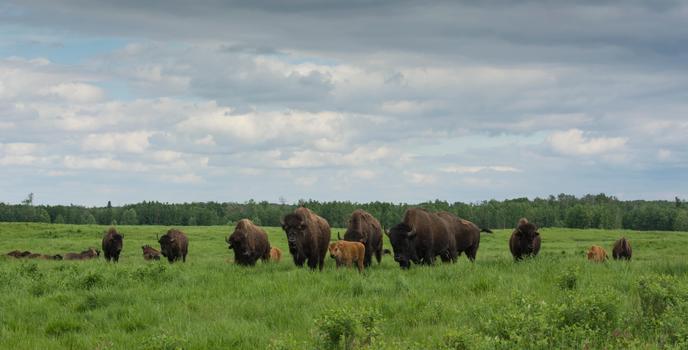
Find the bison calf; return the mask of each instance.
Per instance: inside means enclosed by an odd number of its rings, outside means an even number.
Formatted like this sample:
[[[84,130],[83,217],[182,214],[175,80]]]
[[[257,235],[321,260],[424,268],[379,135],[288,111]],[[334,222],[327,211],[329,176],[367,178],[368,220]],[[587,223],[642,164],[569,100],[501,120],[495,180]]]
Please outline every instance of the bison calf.
[[[64,256],[64,260],[86,260],[96,258],[100,256],[100,251],[92,247],[87,250],[83,251],[80,253],[66,253]]]
[[[115,262],[118,262],[119,256],[122,250],[123,246],[123,236],[113,227],[111,227],[104,236],[102,240],[102,247],[105,257],[108,262],[112,260]]]
[[[143,258],[148,261],[151,260],[160,260],[160,252],[149,245],[145,245],[141,247],[143,252]]]
[[[338,268],[343,265],[348,267],[352,266],[354,262],[357,263],[358,272],[362,272],[364,268],[365,256],[365,245],[359,242],[354,242],[339,240],[341,241],[334,242],[329,245],[330,256],[335,260]]]
[[[592,245],[587,253],[587,256],[588,260],[595,262],[603,262],[607,260],[608,258],[606,251],[601,247],[596,245]]]
[[[632,254],[632,249],[629,241],[624,237],[616,241],[613,247],[612,254],[614,259],[617,260],[621,259],[626,260],[631,260]]]
[[[281,260],[282,252],[279,248],[275,247],[271,247],[270,252],[270,260],[275,262],[279,262]]]

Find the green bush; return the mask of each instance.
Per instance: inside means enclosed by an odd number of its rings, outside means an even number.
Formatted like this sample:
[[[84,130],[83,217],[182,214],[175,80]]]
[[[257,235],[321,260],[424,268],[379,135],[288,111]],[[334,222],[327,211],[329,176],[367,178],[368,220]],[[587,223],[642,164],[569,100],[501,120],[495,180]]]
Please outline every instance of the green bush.
[[[380,316],[378,312],[370,309],[357,310],[353,310],[349,308],[343,308],[339,309],[332,309],[324,313],[320,319],[316,320],[316,329],[317,341],[324,349],[355,349],[364,348],[373,344],[374,340],[380,334],[377,326]]]

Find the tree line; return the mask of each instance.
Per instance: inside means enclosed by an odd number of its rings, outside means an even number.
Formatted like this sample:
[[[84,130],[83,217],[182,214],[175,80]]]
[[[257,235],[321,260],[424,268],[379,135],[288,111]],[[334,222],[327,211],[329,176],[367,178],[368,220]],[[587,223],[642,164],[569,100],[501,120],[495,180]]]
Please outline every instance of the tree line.
[[[163,203],[152,201],[113,207],[109,201],[104,207],[87,207],[76,205],[33,205],[33,193],[20,204],[0,203],[0,222],[35,222],[72,224],[193,226],[230,225],[243,218],[248,218],[261,226],[279,226],[282,217],[301,205],[311,209],[329,221],[332,227],[345,227],[349,216],[356,208],[364,209],[379,219],[383,226],[390,227],[401,221],[404,211],[410,207],[419,207],[434,211],[447,211],[474,222],[483,228],[513,228],[520,217],[526,217],[541,227],[555,227],[677,231],[688,231],[688,203],[678,198],[673,201],[647,201],[643,200],[625,201],[604,194],[577,196],[563,194],[536,199],[520,198],[499,201],[493,200],[474,203],[450,202],[438,200],[415,204],[380,202],[358,203],[346,201],[335,201],[323,202],[312,200],[301,200],[296,204],[276,203],[250,200],[244,203],[230,202]]]

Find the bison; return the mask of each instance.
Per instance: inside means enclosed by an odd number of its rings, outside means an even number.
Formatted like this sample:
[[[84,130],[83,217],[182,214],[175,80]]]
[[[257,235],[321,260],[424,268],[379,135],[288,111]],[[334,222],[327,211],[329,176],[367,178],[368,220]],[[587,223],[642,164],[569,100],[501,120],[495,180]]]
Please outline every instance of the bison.
[[[110,227],[104,236],[102,240],[102,248],[106,259],[109,263],[111,261],[118,262],[120,254],[122,250],[123,246],[123,237],[114,227]]]
[[[66,253],[64,256],[64,260],[87,260],[99,257],[100,255],[100,251],[94,248],[91,247],[86,250],[81,252],[82,253]]]
[[[492,231],[488,229],[480,228],[472,222],[458,217],[451,213],[447,212],[438,212],[437,215],[446,220],[450,231],[454,235],[457,252],[458,257],[464,252],[470,261],[474,261],[476,257],[480,242],[480,233],[483,232],[492,233]]]
[[[525,257],[535,257],[539,252],[541,244],[541,239],[537,227],[526,219],[522,217],[519,221],[517,228],[513,231],[509,241],[510,250],[513,256],[516,261],[523,259]]]
[[[61,260],[63,259],[61,255],[58,254],[54,255],[50,255],[35,253],[28,255],[27,258],[32,259],[52,260]]]
[[[626,260],[631,260],[632,254],[632,249],[629,241],[624,237],[622,237],[614,243],[612,254],[614,259],[617,260],[621,259]]]
[[[379,221],[366,211],[357,208],[352,214],[349,220],[347,229],[344,236],[344,241],[360,242],[365,245],[365,256],[364,267],[370,267],[372,260],[372,255],[374,254],[379,265],[381,263],[383,242],[383,232]],[[338,239],[342,240],[339,236]]]
[[[160,260],[160,252],[149,245],[145,245],[141,247],[143,252],[143,256],[144,260]]]
[[[417,264],[423,264],[432,265],[438,254],[444,262],[456,261],[457,254],[455,238],[450,231],[449,224],[444,218],[420,208],[408,208],[404,215],[403,221],[391,228],[387,234],[391,242],[394,253],[394,260],[398,262],[402,269],[409,269],[411,260]]]
[[[237,224],[234,231],[225,241],[229,244],[228,248],[234,251],[235,258],[235,262],[240,265],[251,266],[255,265],[256,261],[259,259],[266,261],[270,259],[270,246],[266,232],[261,228],[257,226],[249,219],[242,219]]]
[[[360,242],[352,242],[350,241],[341,240],[329,244],[329,250],[332,258],[335,259],[337,268],[343,265],[348,267],[352,266],[354,262],[356,262],[359,273],[363,271],[364,268],[365,254],[366,249],[364,244]]]
[[[601,247],[596,245],[592,245],[587,253],[587,256],[588,260],[595,262],[603,262],[607,260],[608,258],[606,251]]]
[[[15,250],[5,254],[8,256],[10,256],[16,258],[24,258],[32,254],[30,251],[23,251]]]
[[[270,260],[274,262],[278,262],[281,260],[282,252],[279,248],[275,247],[271,247],[270,252]]]
[[[172,263],[181,259],[184,263],[188,252],[188,239],[182,231],[175,229],[169,229],[165,235],[159,237],[158,242],[160,245],[160,250],[162,255],[167,258],[169,263]]]
[[[301,267],[306,263],[312,269],[318,268],[322,271],[331,235],[330,227],[327,221],[310,210],[304,207],[299,207],[292,213],[288,214],[283,218],[282,227],[286,234],[290,253],[296,266]]]

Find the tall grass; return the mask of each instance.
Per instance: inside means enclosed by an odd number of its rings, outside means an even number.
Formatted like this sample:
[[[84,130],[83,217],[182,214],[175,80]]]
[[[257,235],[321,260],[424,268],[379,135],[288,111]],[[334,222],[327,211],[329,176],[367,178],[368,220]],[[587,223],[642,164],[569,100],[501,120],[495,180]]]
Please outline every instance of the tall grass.
[[[514,264],[507,249],[508,231],[483,236],[476,263],[470,264],[463,256],[458,263],[400,270],[388,255],[362,275],[351,269],[337,269],[329,258],[322,273],[294,267],[286,248],[286,239],[279,228],[266,228],[272,244],[286,252],[281,263],[260,263],[251,268],[235,266],[224,241],[231,227],[186,227],[190,242],[187,263],[144,262],[140,247],[145,244],[156,246],[155,235],[165,232],[167,227],[119,226],[124,236],[124,249],[119,264],[107,264],[103,259],[92,261],[34,261],[0,257],[0,348],[17,349],[49,348],[130,349],[200,349],[205,348],[264,349],[364,348],[379,349],[475,348],[496,349],[531,348],[684,348],[688,343],[688,323],[683,312],[688,311],[688,265],[684,258],[688,250],[688,233],[677,233],[555,229],[542,229],[543,247],[539,258]],[[98,247],[105,227],[14,223],[0,225],[0,253],[16,249],[51,254],[82,251],[89,246]],[[611,249],[612,242],[623,234],[631,240],[635,254],[632,262],[587,263],[584,252],[593,243]]]

